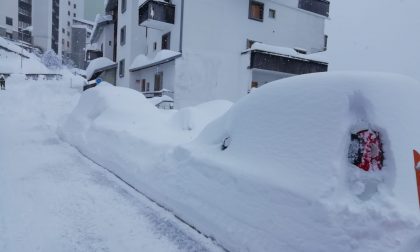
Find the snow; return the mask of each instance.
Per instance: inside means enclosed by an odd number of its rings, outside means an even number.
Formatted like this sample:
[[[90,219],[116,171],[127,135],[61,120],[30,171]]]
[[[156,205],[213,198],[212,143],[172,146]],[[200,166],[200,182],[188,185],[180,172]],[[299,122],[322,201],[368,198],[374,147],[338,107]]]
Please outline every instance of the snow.
[[[317,57],[317,54],[304,54],[298,53],[295,49],[291,48],[282,47],[264,44],[263,43],[255,42],[249,50],[259,50],[272,53],[279,54],[286,56],[303,59],[308,60],[319,61],[323,62],[324,61],[321,57]],[[298,49],[300,48],[295,48]]]
[[[174,101],[173,98],[172,98],[167,95],[162,95],[161,97],[157,96],[149,99],[149,100],[152,104],[156,106],[157,105],[163,102],[172,102]]]
[[[100,57],[100,58],[95,59],[90,62],[86,70],[86,79],[89,80],[90,80],[97,70],[104,68],[110,67],[116,65],[116,63],[109,59],[104,57]]]
[[[138,55],[134,60],[130,67],[130,70],[134,70],[149,67],[147,66],[152,66],[157,63],[159,63],[163,61],[173,59],[177,57],[181,56],[181,53],[179,52],[168,50],[160,50],[160,51],[156,53],[156,55],[149,57],[143,54]]]
[[[36,73],[43,74],[54,73],[45,66],[40,62],[39,58],[16,45],[12,42],[6,40],[0,37],[0,73]],[[3,49],[7,47],[7,50]],[[22,54],[25,57],[21,57]]]
[[[55,82],[25,81],[18,75],[11,75],[6,91],[0,91],[0,248],[1,252],[58,251],[129,251],[154,251],[158,252],[177,251],[222,251],[217,246],[178,220],[170,213],[157,206],[125,184],[114,176],[85,157],[75,149],[60,140],[56,133],[57,125],[74,108],[80,96],[80,91],[69,88],[70,84],[67,80]]]
[[[74,110],[60,128],[60,136],[97,163],[111,170],[147,195],[173,211],[180,217],[231,251],[414,251],[419,249],[419,236],[412,235],[420,231],[417,191],[411,149],[420,149],[419,119],[415,117],[419,103],[420,84],[410,78],[390,74],[357,72],[353,73],[327,73],[298,76],[271,83],[255,90],[232,106],[228,102],[216,101],[177,111],[159,111],[138,92],[105,84],[85,92]],[[385,160],[383,171],[366,173],[350,164],[347,158],[351,131],[367,127],[379,131],[383,137]],[[226,149],[222,150],[222,143],[229,143]]]

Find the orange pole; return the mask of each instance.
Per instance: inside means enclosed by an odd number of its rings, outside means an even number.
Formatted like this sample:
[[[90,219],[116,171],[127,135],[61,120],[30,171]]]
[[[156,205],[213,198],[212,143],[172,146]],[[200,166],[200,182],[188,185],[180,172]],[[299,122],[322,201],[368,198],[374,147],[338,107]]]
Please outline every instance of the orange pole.
[[[414,157],[414,163],[416,175],[417,184],[417,188],[419,200],[419,207],[420,205],[420,154],[415,150],[413,151]]]

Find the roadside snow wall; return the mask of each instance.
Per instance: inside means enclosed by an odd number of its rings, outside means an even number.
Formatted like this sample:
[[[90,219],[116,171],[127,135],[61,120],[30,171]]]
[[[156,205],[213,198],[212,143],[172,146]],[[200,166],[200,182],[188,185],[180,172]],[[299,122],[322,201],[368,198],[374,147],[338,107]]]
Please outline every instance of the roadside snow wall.
[[[176,112],[157,111],[139,92],[103,84],[83,94],[77,107],[60,130],[61,136],[91,159],[116,173],[138,189],[165,206],[231,251],[398,251],[405,244],[420,244],[412,234],[419,231],[418,204],[412,149],[420,149],[420,119],[416,116],[420,107],[420,84],[412,79],[397,75],[373,73],[325,73],[293,77],[268,84],[250,94],[231,107],[229,103],[218,101]],[[348,154],[351,133],[368,127],[381,133],[385,157],[383,171],[365,172],[348,162]],[[223,141],[228,147],[222,151]]]

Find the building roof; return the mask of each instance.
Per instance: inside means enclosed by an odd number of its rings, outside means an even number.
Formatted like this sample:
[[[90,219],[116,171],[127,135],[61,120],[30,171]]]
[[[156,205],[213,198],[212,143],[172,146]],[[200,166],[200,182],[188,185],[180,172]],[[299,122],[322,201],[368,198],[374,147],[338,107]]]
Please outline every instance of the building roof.
[[[157,52],[155,56],[153,57],[147,57],[146,55],[142,54],[138,55],[134,60],[130,67],[130,72],[133,72],[141,70],[148,68],[165,63],[172,61],[181,56],[183,55],[179,52],[168,50],[162,50],[158,52]]]
[[[95,25],[93,29],[92,36],[91,34],[90,42],[93,43],[97,41],[105,26],[111,23],[112,23],[112,16],[110,15],[100,15],[98,14],[95,21]]]
[[[96,73],[102,72],[106,70],[112,69],[117,67],[117,63],[116,63],[109,59],[104,57],[102,57],[92,60],[86,70],[86,76],[87,80],[91,80]]]
[[[320,57],[315,53],[316,54],[306,54],[298,53],[297,50],[303,50],[301,49],[294,49],[292,48],[275,46],[257,42],[253,44],[251,48],[246,51],[245,52],[245,53],[249,51],[263,51],[263,52],[276,54],[288,57],[299,59],[301,60],[314,61],[326,64],[328,63]]]

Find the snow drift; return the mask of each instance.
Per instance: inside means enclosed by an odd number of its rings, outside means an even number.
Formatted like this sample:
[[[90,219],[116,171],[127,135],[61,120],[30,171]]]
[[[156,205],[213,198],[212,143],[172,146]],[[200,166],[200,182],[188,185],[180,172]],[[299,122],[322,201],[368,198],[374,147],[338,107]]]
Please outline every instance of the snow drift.
[[[79,104],[61,128],[60,135],[93,160],[111,170],[136,187],[232,251],[395,251],[418,243],[418,238],[412,238],[411,233],[419,227],[417,191],[411,149],[420,149],[420,120],[415,117],[420,104],[420,84],[412,79],[397,75],[373,73],[324,73],[295,77],[267,84],[241,100],[230,108],[228,103],[219,101],[176,112],[159,111],[148,103],[142,95],[132,90],[104,85],[88,91],[82,96]],[[385,155],[384,167],[381,171],[365,172],[350,163],[347,156],[352,132],[368,127],[381,133]]]

